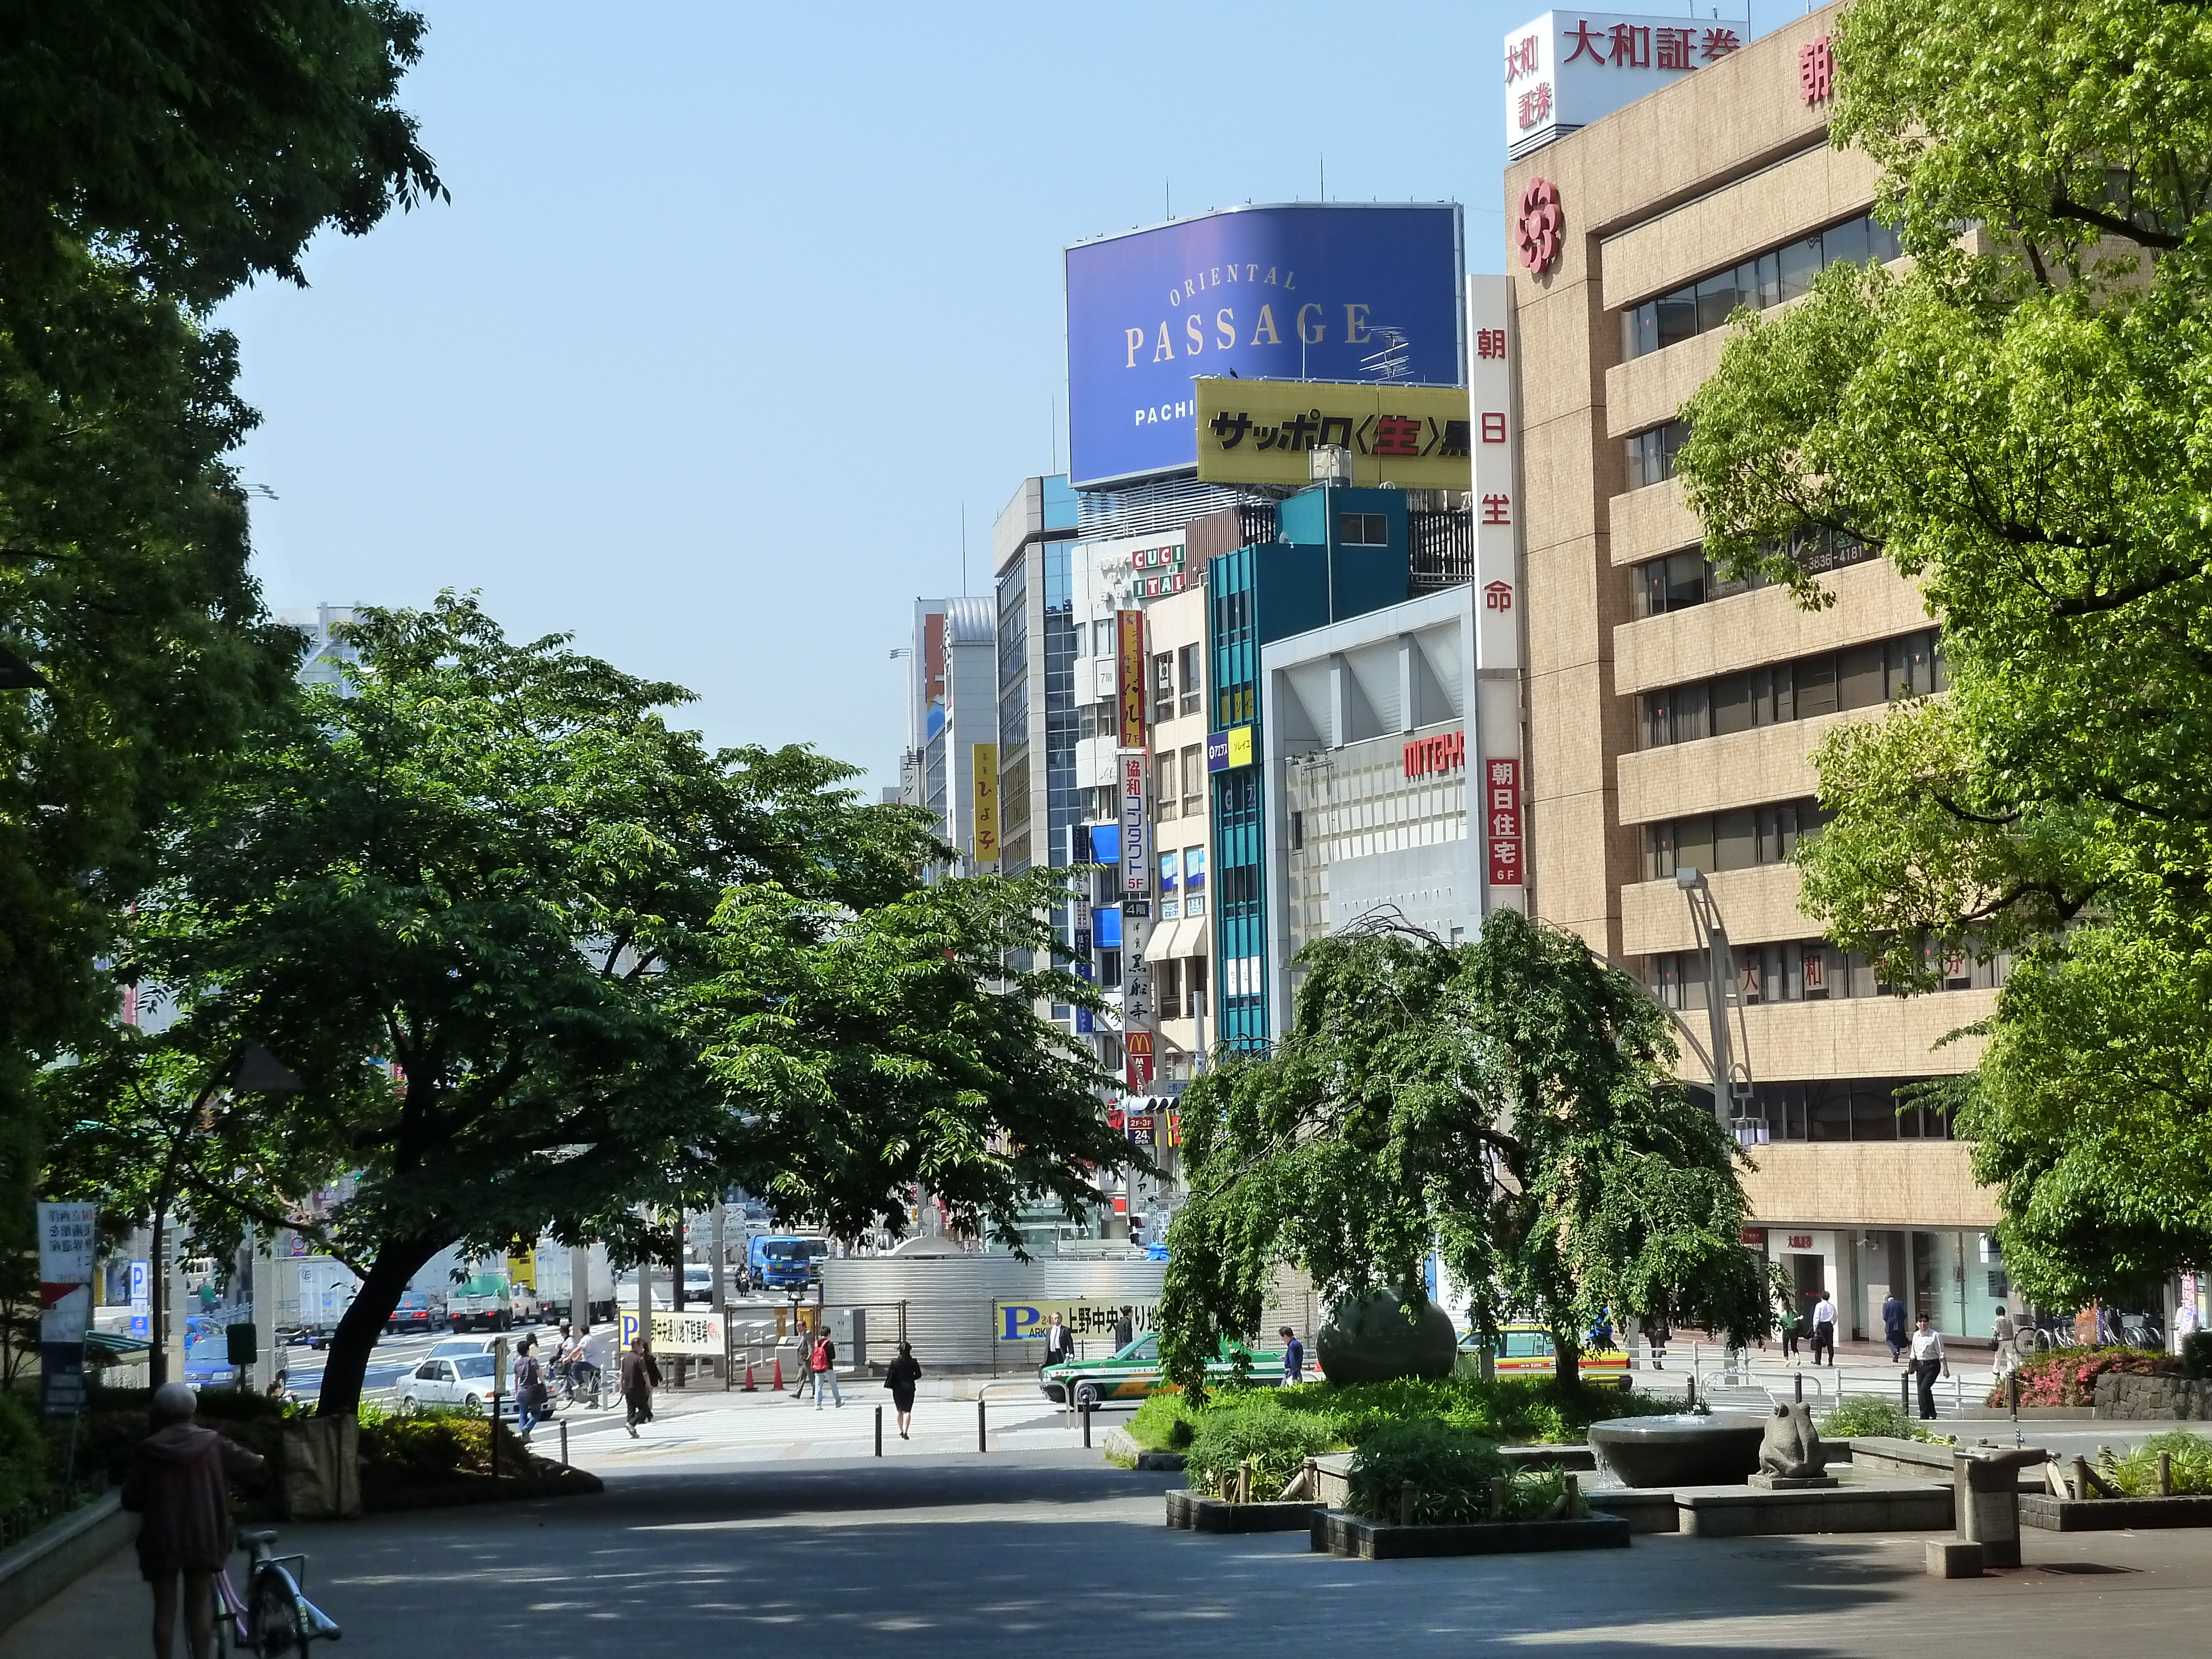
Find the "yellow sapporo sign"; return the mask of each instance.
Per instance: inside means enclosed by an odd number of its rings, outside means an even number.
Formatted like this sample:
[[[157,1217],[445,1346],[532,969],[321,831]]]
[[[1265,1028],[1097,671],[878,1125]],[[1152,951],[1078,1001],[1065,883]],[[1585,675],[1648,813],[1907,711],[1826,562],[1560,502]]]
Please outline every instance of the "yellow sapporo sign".
[[[1352,484],[1467,491],[1473,488],[1469,393],[1463,388],[1404,386],[1389,383],[1264,380],[1200,377],[1195,379],[1198,477],[1209,482],[1303,485],[1311,481],[1312,452],[1325,446],[1344,449],[1351,457]]]

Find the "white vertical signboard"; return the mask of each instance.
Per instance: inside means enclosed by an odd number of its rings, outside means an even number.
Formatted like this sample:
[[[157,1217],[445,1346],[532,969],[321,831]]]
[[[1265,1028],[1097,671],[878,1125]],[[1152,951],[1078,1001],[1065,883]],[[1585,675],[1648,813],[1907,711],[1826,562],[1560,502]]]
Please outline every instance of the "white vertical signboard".
[[[1476,763],[1470,771],[1468,808],[1481,848],[1485,915],[1501,907],[1527,911],[1528,899],[1521,720],[1522,544],[1525,509],[1518,463],[1516,383],[1519,346],[1512,325],[1512,278],[1477,274],[1468,278],[1469,389],[1475,524]]]
[[[40,1202],[36,1206],[40,1282],[41,1410],[47,1416],[70,1416],[82,1410],[84,1403],[83,1365],[85,1338],[90,1318],[97,1231],[97,1209],[92,1204]]]

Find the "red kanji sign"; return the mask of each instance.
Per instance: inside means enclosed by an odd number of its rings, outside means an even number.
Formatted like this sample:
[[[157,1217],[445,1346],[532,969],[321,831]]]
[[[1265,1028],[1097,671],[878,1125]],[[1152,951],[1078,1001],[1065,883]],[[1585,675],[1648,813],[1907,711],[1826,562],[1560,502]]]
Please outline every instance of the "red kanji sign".
[[[1382,416],[1377,422],[1376,440],[1370,453],[1378,456],[1418,456],[1420,453],[1421,422],[1415,417]]]
[[[1511,524],[1510,496],[1502,493],[1485,495],[1482,498],[1483,514],[1480,523],[1490,526],[1503,526]]]
[[[1522,854],[1522,830],[1519,763],[1516,757],[1491,757],[1484,763],[1485,818],[1489,853],[1490,883],[1493,886],[1523,885]]]
[[[1834,87],[1832,37],[1824,35],[1801,46],[1798,57],[1798,66],[1801,99],[1808,106],[1826,101],[1832,96]]]

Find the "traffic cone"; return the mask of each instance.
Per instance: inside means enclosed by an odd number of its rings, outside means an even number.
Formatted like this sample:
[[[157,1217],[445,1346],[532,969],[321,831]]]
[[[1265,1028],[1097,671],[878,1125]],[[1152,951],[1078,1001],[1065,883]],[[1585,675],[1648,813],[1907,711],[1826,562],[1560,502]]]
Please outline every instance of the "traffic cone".
[[[774,1364],[773,1389],[779,1393],[782,1391],[783,1386],[781,1367],[780,1354],[775,1357]]]
[[[748,1357],[744,1384],[742,1391],[749,1392],[757,1391],[757,1383],[755,1378],[753,1364]]]

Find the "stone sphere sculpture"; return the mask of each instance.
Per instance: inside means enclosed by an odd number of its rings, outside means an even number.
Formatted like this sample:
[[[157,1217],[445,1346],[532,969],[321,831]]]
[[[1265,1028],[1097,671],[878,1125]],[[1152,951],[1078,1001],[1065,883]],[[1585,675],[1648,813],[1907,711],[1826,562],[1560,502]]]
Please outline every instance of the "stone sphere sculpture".
[[[1324,1376],[1331,1382],[1342,1384],[1389,1381],[1402,1377],[1441,1378],[1450,1376],[1457,1351],[1457,1334],[1446,1311],[1418,1291],[1373,1291],[1340,1303],[1316,1337],[1316,1353]],[[1400,1310],[1402,1304],[1411,1308],[1412,1318]]]

